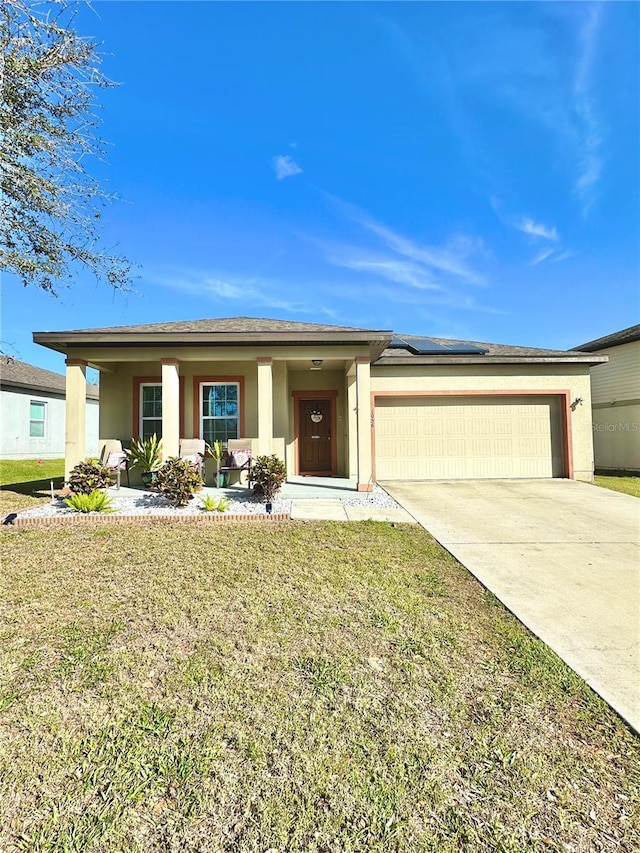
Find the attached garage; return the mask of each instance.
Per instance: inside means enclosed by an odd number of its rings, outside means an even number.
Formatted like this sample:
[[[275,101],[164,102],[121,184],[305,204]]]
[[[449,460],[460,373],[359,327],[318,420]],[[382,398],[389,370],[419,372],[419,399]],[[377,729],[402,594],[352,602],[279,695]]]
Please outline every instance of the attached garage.
[[[526,395],[422,396],[415,394],[406,397],[375,396],[374,429],[375,479],[390,480],[522,478],[546,478],[567,476],[565,459],[561,399],[558,395]]]

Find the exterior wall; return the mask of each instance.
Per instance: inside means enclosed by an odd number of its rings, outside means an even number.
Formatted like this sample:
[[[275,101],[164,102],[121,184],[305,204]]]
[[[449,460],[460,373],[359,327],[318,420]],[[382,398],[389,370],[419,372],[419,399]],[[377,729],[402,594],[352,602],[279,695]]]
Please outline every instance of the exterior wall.
[[[637,341],[598,351],[597,355],[606,355],[610,358],[608,363],[597,365],[591,368],[592,399],[594,404],[604,403],[609,404],[620,401],[640,400],[640,341]]]
[[[184,362],[179,365],[181,392],[181,438],[199,437],[197,386],[193,387],[195,378],[216,379],[226,377],[242,377],[244,381],[243,417],[245,437],[257,437],[257,367],[255,362]],[[134,413],[134,378],[143,378],[161,383],[161,363],[133,362],[118,365],[117,370],[101,373],[101,406],[100,434],[105,437],[118,438],[126,442],[140,430],[134,427],[138,421],[138,413]]]
[[[593,435],[596,470],[615,470],[640,471],[640,340],[601,350],[597,354],[609,355],[609,362],[591,368],[591,380],[593,407]]]
[[[571,403],[580,397],[583,401],[568,411],[571,453],[573,462],[573,478],[591,482],[593,478],[593,445],[591,425],[591,405],[589,367],[585,364],[526,364],[519,365],[443,365],[371,367],[371,386],[372,396],[381,392],[392,392],[398,394],[424,391],[430,393],[439,391],[446,395],[467,392],[507,393],[516,395],[523,392],[566,392]]]
[[[59,459],[65,456],[65,399],[63,395],[48,395],[17,388],[11,389],[6,388],[0,391],[0,458],[9,459]],[[87,456],[98,456],[98,438],[99,404],[97,400],[87,400],[86,429],[86,440]],[[47,403],[45,434],[43,438],[29,437],[30,405],[31,400]]]
[[[596,470],[603,470],[640,472],[640,402],[629,404],[625,402],[614,406],[593,405],[593,439]]]

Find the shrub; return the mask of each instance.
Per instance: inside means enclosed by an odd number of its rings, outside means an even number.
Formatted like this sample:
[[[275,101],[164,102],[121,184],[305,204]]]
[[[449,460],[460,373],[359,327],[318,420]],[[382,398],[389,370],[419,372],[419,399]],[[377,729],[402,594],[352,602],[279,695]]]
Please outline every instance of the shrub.
[[[175,506],[184,506],[193,498],[194,494],[203,484],[196,468],[187,460],[173,457],[167,460],[157,471],[157,477],[154,484],[154,489],[164,496]]]
[[[97,489],[88,493],[79,492],[66,499],[65,503],[74,510],[83,513],[97,512],[100,513],[108,513],[114,511],[111,498],[104,492]]]
[[[224,497],[217,498],[211,495],[205,495],[200,502],[200,507],[203,511],[210,512],[216,511],[221,512],[228,510],[231,505],[231,501]]]
[[[89,494],[98,489],[106,488],[110,482],[110,476],[109,469],[101,465],[88,462],[79,462],[72,470],[69,477],[69,487],[74,494]]]
[[[284,462],[275,455],[265,456],[255,457],[252,468],[252,479],[255,483],[254,488],[254,493],[263,497],[266,502],[272,501],[286,480],[286,471]]]

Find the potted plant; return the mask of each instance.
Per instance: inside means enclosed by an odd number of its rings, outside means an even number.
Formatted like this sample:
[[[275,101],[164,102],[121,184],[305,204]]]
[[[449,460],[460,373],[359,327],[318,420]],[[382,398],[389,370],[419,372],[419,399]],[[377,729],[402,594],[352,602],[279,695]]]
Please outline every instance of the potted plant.
[[[126,452],[131,467],[139,467],[141,471],[141,476],[142,482],[146,485],[150,485],[155,480],[158,470],[162,463],[162,440],[154,433],[152,436],[145,439],[139,438],[132,438],[130,446]]]
[[[214,460],[215,468],[215,480],[214,480],[216,487],[220,487],[220,464],[223,453],[223,445],[221,441],[215,440],[211,445],[207,444],[206,447],[207,454]]]

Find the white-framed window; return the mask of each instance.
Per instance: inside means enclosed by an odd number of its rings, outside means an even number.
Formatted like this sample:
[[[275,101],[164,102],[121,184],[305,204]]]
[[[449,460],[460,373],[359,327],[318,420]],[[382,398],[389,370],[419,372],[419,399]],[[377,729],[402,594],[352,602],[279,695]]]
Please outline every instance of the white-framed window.
[[[239,438],[240,412],[240,386],[238,382],[201,382],[200,387],[200,437],[210,444],[217,440],[224,442],[231,438]]]
[[[30,400],[30,407],[29,434],[32,437],[44,438],[46,434],[47,406],[46,401]]]
[[[139,434],[143,439],[151,437],[154,433],[160,438],[162,435],[162,384],[141,383],[140,388],[140,401]]]

